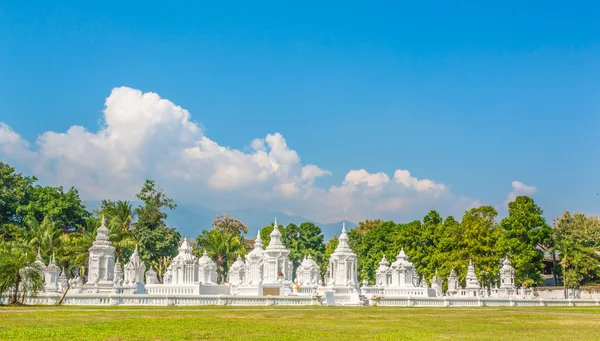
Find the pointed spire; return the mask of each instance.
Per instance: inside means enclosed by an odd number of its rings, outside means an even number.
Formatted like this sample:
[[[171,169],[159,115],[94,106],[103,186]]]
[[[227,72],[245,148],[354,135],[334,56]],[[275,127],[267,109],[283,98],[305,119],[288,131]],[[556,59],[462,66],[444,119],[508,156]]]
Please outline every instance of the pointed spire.
[[[277,220],[275,217],[275,220],[273,230],[270,235],[272,238],[274,235],[281,236],[281,234],[278,228]],[[270,243],[274,242],[273,241],[272,239]]]
[[[337,247],[335,251],[336,252],[352,253],[352,249],[350,247],[348,242],[349,240],[347,233],[345,229],[345,224],[343,221],[343,226],[341,234],[339,238],[338,239],[339,242]]]
[[[255,240],[254,247],[255,248],[261,248],[263,247],[261,235],[261,230],[259,229],[257,233],[257,236]]]
[[[190,248],[187,240],[187,237],[184,237],[184,239],[179,248],[179,250],[184,250],[184,251],[189,249]]]
[[[36,255],[35,263],[38,264],[41,269],[44,270],[46,269],[46,266],[41,257],[40,250],[40,248],[38,248],[37,257]]]
[[[203,256],[208,256],[207,253],[207,252],[205,249],[203,252]]]
[[[281,238],[281,231],[280,233],[277,223],[275,218],[275,220],[273,230],[270,234],[270,240],[269,244],[266,249],[268,250],[279,249],[285,249],[285,245],[282,243]]]

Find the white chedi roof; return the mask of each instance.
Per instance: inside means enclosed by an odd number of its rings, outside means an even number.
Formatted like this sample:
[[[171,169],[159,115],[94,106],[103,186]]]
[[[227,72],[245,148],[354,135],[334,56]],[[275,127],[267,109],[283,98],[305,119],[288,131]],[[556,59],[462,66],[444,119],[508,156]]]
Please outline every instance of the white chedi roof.
[[[240,255],[238,255],[236,260],[231,266],[229,270],[230,272],[234,272],[238,273],[242,270],[244,269],[245,265]]]
[[[178,264],[193,264],[197,262],[197,258],[192,254],[192,249],[188,242],[186,237],[184,237],[184,239],[182,243],[179,248],[179,252],[177,256],[173,259],[173,263]]]
[[[203,253],[203,254],[198,260],[198,264],[201,266],[211,265],[215,265],[215,264],[211,258],[207,255],[207,251],[205,249]]]
[[[274,250],[286,250],[286,248],[281,239],[281,234],[278,228],[277,219],[275,218],[273,231],[270,234],[270,240],[269,244],[266,249],[267,250],[269,251]]]
[[[145,269],[145,264],[143,264],[139,255],[139,253],[137,245],[136,246],[136,247],[128,262],[125,267],[126,270],[129,270],[139,268],[143,265]]]
[[[104,249],[105,250],[112,250],[115,248],[110,244],[108,233],[110,232],[106,226],[106,221],[104,216],[102,216],[101,226],[97,229],[97,233],[96,238],[91,247],[90,251],[100,250]]]
[[[306,270],[309,269],[314,269],[319,267],[317,263],[313,260],[311,255],[310,254],[306,256],[305,257],[301,263],[301,267]]]
[[[378,269],[375,271],[380,272],[386,272],[389,268],[390,263],[387,260],[384,254],[381,261],[380,261]]]
[[[409,268],[413,267],[413,263],[411,263],[408,259],[408,257],[402,247],[399,253],[396,257],[396,261],[394,261],[391,265],[391,267],[396,268],[401,267],[405,267]]]
[[[46,272],[49,273],[60,273],[61,271],[60,267],[57,266],[55,262],[55,258],[54,254],[53,254],[47,267],[46,268]]]
[[[501,272],[509,272],[514,270],[510,261],[507,257],[506,257],[503,262],[502,265],[503,263],[502,269],[501,267]]]
[[[342,232],[338,240],[339,242],[337,247],[332,255],[354,255],[354,254],[348,243],[349,239],[346,232],[345,226],[345,222],[343,222],[343,225]]]
[[[264,252],[262,241],[260,234],[261,230],[258,230],[257,236],[255,240],[254,247],[254,248],[249,254],[248,252],[247,258],[261,258]]]

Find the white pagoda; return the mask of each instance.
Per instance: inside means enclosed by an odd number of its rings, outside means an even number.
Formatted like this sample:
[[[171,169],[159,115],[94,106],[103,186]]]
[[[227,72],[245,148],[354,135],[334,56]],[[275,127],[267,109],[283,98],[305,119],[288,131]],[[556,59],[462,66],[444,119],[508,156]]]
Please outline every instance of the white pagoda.
[[[124,272],[124,285],[137,285],[137,283],[144,283],[144,276],[146,269],[144,262],[140,258],[138,248],[137,246],[130,258],[129,262],[125,265]]]
[[[61,285],[59,280],[59,276],[62,270],[56,265],[54,254],[50,260],[49,265],[42,271],[45,284],[44,291],[49,292],[57,291],[61,290]]]
[[[465,279],[466,284],[464,289],[465,293],[465,296],[474,297],[478,296],[481,287],[478,279],[475,273],[473,261],[469,260],[469,264],[467,272]]]
[[[308,286],[317,287],[320,281],[320,269],[317,263],[313,260],[311,254],[305,256],[303,260],[299,266],[296,270],[296,282],[301,286]]]
[[[342,232],[339,238],[339,243],[335,251],[331,255],[326,276],[326,286],[333,287],[341,287],[358,289],[357,268],[357,258],[348,244],[348,238],[345,227],[345,223],[343,224]]]
[[[184,240],[180,246],[178,255],[172,260],[165,275],[165,284],[192,284],[198,282],[198,275],[199,271],[198,260],[192,253],[192,249],[185,237]]]
[[[364,286],[362,290],[365,295],[369,297],[377,295],[382,295],[386,297],[390,296],[394,297],[401,296],[417,296],[428,297],[435,296],[435,290],[429,288],[425,279],[419,280],[419,276],[412,262],[410,262],[403,248],[402,248],[397,256],[395,261],[390,264],[384,256],[379,264],[379,268],[376,271],[376,283],[375,287]]]
[[[245,263],[239,256],[234,264],[230,267],[228,275],[228,281],[232,286],[232,290],[233,294],[242,295],[256,295],[263,296],[270,295],[274,296],[281,295],[287,295],[291,293],[292,277],[292,265],[288,257],[290,252],[285,246],[281,239],[281,235],[275,218],[273,230],[270,235],[270,243],[264,250],[259,230],[255,243],[254,248],[246,257]]]
[[[324,287],[320,287],[319,290],[326,293],[328,297],[327,292],[332,292],[336,301],[344,305],[356,305],[360,303],[359,290],[359,284],[357,276],[357,257],[348,244],[348,238],[345,227],[345,223],[343,223],[342,232],[339,238],[339,243],[335,251],[331,254],[325,278],[326,282]],[[330,297],[326,299],[330,302]]]
[[[198,260],[198,279],[199,283],[204,284],[217,284],[217,269],[216,265],[208,255],[206,250],[204,250],[203,255]]]
[[[102,217],[101,225],[97,230],[97,235],[95,240],[89,250],[89,260],[87,282],[81,291],[88,291],[90,290],[95,293],[110,292],[112,291],[114,276],[114,263],[115,259],[114,252],[114,248],[109,241],[108,232],[109,232],[106,226],[106,221],[104,217]]]

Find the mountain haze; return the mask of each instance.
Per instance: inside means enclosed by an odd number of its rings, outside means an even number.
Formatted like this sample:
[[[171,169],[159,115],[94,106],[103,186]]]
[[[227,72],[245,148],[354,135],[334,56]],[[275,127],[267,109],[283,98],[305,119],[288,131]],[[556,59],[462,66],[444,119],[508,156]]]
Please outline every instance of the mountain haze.
[[[220,213],[204,207],[195,205],[178,203],[176,209],[167,212],[168,216],[167,219],[168,225],[178,228],[182,235],[189,237],[195,237],[203,230],[212,228],[212,222],[218,214],[228,214],[244,222],[248,227],[248,238],[253,238],[256,236],[258,229],[270,224],[277,218],[278,224],[285,225],[292,223],[299,225],[304,222],[312,222],[321,227],[326,241],[335,235],[339,235],[342,227],[342,222],[330,223],[321,223],[299,216],[259,209],[246,209],[234,210]],[[96,200],[83,201],[89,211],[100,207],[102,201]],[[347,229],[355,228],[356,223],[349,221],[345,221]],[[134,207],[140,206],[141,202],[134,201],[132,203]]]

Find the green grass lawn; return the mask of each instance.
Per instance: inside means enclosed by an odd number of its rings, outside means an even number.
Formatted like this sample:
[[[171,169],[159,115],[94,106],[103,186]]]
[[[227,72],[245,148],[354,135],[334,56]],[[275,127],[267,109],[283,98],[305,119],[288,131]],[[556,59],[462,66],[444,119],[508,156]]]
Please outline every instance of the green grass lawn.
[[[299,308],[265,307],[77,307],[36,306],[11,307],[0,307],[0,340],[202,340],[436,340],[600,340],[600,308],[524,308],[395,308],[373,307],[345,308],[339,307],[303,307]]]

